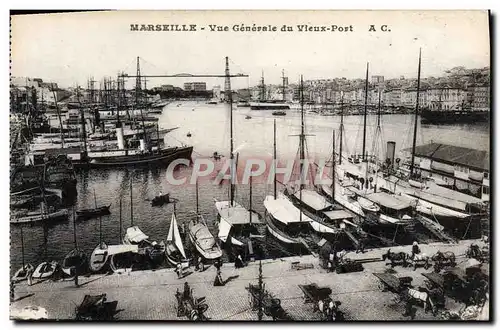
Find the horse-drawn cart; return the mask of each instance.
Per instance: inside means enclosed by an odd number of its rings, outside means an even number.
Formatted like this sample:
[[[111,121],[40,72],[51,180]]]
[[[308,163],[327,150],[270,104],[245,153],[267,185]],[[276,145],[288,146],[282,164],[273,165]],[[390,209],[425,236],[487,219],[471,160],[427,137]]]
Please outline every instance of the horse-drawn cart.
[[[253,310],[258,310],[260,304],[263,312],[266,316],[272,317],[273,320],[292,320],[291,316],[282,308],[280,299],[274,297],[271,293],[266,290],[264,286],[260,290],[259,285],[254,285],[250,284],[245,288],[249,291],[250,297],[250,302]]]
[[[192,290],[186,281],[183,291],[181,292],[177,289],[175,296],[178,304],[177,311],[177,316],[180,317],[184,316],[193,321],[201,321],[208,320],[204,313],[208,310],[208,306],[205,301],[205,297],[198,298],[194,298]]]
[[[394,293],[399,294],[406,288],[411,287],[411,283],[412,279],[411,277],[396,277],[395,275],[387,273],[374,273],[372,274],[380,280],[379,284],[379,288],[383,291],[390,291]]]
[[[423,304],[424,310],[425,312],[427,309],[427,305],[431,307],[433,313],[435,313],[437,309],[436,298],[436,293],[425,289],[426,288],[413,289],[411,283],[413,278],[409,277],[397,277],[391,274],[385,273],[372,273],[380,280],[379,287],[382,291],[389,291],[396,294],[395,299],[396,302],[404,302],[408,310],[414,304]]]
[[[343,320],[343,313],[337,308],[341,305],[341,301],[333,301],[330,296],[332,292],[331,288],[325,287],[318,287],[317,283],[313,283],[308,285],[298,285],[304,294],[304,303],[314,303],[314,311],[318,311],[321,316],[321,320],[326,321]]]
[[[489,286],[487,281],[480,270],[477,272],[466,271],[457,267],[456,267],[445,270],[444,274],[432,273],[422,273],[422,275],[428,279],[424,282],[429,290],[441,290],[442,294],[450,297],[457,301],[461,301],[468,305],[483,305],[486,300],[486,295]]]

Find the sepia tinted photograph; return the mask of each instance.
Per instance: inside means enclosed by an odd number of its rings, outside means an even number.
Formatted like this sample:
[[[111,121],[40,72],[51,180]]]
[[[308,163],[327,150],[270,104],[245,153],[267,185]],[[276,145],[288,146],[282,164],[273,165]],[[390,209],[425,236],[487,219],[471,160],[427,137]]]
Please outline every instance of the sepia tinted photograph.
[[[490,12],[483,10],[314,10],[162,10],[133,10],[38,13],[10,12],[10,189],[10,319],[18,321],[277,321],[342,322],[371,321],[490,321],[490,241],[491,87]]]

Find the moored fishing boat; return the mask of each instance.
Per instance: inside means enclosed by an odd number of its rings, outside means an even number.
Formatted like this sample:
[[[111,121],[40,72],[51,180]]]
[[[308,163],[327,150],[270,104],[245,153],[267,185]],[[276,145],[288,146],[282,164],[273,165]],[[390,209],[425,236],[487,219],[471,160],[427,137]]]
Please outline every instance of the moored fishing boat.
[[[56,261],[53,261],[49,262],[43,262],[38,265],[34,271],[32,277],[36,279],[46,279],[54,275],[54,273],[59,269],[59,265]]]
[[[165,254],[168,261],[171,265],[176,266],[180,263],[183,268],[189,267],[189,261],[186,256],[186,255],[178,227],[175,211],[172,215],[170,226],[168,234],[166,241],[166,249]]]
[[[76,211],[77,217],[80,219],[88,219],[104,215],[109,215],[110,213],[109,208],[110,210],[111,203],[110,205],[93,208],[87,209],[83,209]]]
[[[15,216],[10,218],[10,223],[13,224],[31,223],[40,222],[49,222],[62,219],[67,219],[68,215],[68,211],[65,209],[55,211],[51,212],[43,212],[38,211],[34,212],[29,212],[19,216]]]
[[[34,269],[34,267],[30,264],[25,264],[15,272],[11,279],[11,280],[15,282],[19,282],[27,279],[30,273],[33,273]]]
[[[210,232],[202,216],[197,214],[197,219],[190,221],[188,227],[188,233],[190,240],[197,250],[205,259],[209,260],[213,260],[222,257],[222,252],[216,241],[214,237]]]
[[[82,249],[75,248],[68,253],[65,257],[61,266],[62,271],[66,274],[70,276],[75,276],[75,271],[79,274],[84,274],[87,269],[87,263],[88,259],[85,253]]]

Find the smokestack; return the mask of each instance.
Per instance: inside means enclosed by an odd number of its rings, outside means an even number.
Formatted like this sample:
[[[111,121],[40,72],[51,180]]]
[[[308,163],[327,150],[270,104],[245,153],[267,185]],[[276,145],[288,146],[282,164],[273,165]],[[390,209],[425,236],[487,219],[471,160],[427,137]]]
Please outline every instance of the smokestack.
[[[121,150],[125,149],[124,142],[123,127],[119,126],[121,127],[116,127],[116,135],[118,143],[118,148]]]
[[[389,159],[390,161],[389,166],[392,167],[394,166],[395,148],[396,143],[393,141],[388,141],[387,144],[387,150],[386,159]]]

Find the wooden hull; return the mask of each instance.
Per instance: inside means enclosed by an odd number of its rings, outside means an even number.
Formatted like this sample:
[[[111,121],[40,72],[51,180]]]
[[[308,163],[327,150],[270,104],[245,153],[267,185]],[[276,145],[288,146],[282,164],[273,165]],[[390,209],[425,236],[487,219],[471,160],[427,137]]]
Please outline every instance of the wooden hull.
[[[192,244],[194,245],[196,249],[200,254],[204,258],[208,260],[214,260],[222,257],[222,251],[218,248],[212,248],[209,250],[204,249],[197,240],[197,239],[191,229],[193,223],[191,221],[188,232],[188,235]]]
[[[84,163],[79,166],[89,166],[92,168],[126,167],[145,167],[166,166],[176,159],[191,159],[193,147],[181,147],[179,148],[173,148],[162,152],[158,154],[149,154],[129,156],[125,156],[102,158],[92,158],[89,163]]]
[[[80,275],[85,273],[87,269],[87,257],[82,249],[74,249],[68,253],[65,257],[61,267],[62,271],[69,276],[74,276],[73,269],[75,269]]]
[[[107,205],[109,206],[105,206],[94,209],[80,210],[76,212],[78,219],[87,219],[104,215],[106,215],[111,214],[109,210],[111,205]]]
[[[44,262],[37,266],[37,267],[33,273],[32,277],[35,279],[45,279],[50,277],[54,275],[55,271],[57,270],[59,266],[57,262],[53,261],[51,262]]]
[[[96,246],[91,255],[89,263],[89,267],[92,272],[97,272],[102,271],[109,266],[108,259],[109,259],[107,249],[107,245],[103,242],[102,245],[100,244]]]
[[[27,279],[29,273],[34,271],[34,267],[30,264],[26,264],[19,269],[18,269],[14,275],[11,280],[15,282],[19,282]]]
[[[11,218],[10,221],[11,225],[12,224],[31,223],[40,222],[46,222],[58,220],[67,218],[69,212],[65,209],[51,213],[45,214],[39,214],[21,217],[15,218]]]
[[[266,218],[267,229],[269,233],[270,233],[277,239],[281,242],[285,244],[294,245],[301,245],[302,243],[297,239],[290,236],[282,231],[273,224],[272,216],[268,214]]]

